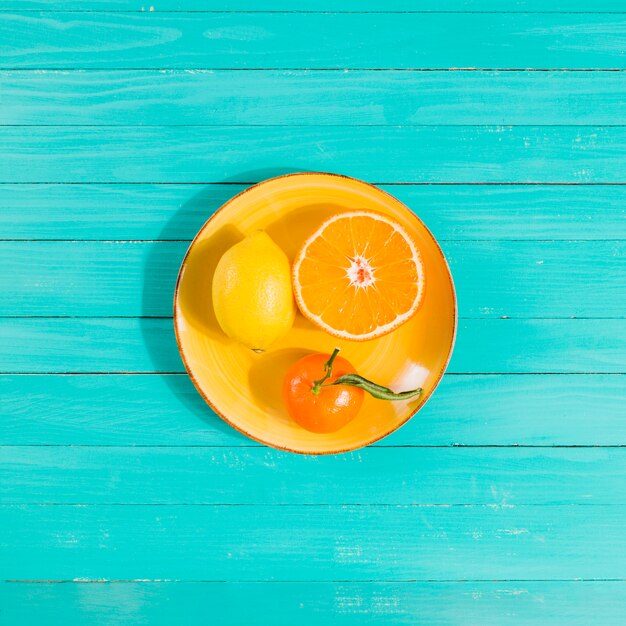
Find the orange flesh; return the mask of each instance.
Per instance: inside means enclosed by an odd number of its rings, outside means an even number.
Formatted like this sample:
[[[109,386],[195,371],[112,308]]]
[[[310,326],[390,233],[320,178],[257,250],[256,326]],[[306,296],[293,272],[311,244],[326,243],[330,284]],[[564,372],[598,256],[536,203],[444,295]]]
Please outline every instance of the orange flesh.
[[[303,313],[327,331],[351,339],[367,339],[387,333],[411,317],[418,307],[423,292],[423,272],[416,248],[399,225],[376,213],[359,211],[336,216],[323,225],[305,244],[294,264],[294,286],[298,303]]]

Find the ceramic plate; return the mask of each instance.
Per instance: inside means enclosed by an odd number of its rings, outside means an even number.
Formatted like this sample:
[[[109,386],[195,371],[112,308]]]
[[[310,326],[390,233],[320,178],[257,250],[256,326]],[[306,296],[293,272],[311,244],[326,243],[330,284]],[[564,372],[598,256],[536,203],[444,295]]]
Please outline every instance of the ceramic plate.
[[[203,398],[226,422],[253,439],[273,447],[300,453],[317,454],[336,453],[360,448],[385,437],[415,415],[431,395],[442,376],[451,355],[456,329],[456,302],[452,279],[442,251],[425,225],[401,202],[376,187],[357,180],[332,174],[303,173],[278,177],[253,186],[227,202],[207,221],[193,241],[183,261],[177,282],[174,301],[174,319],[177,341],[186,369]],[[263,354],[257,354],[225,336],[216,321],[211,300],[211,281],[217,262],[227,249],[257,229],[264,229],[292,260],[304,240],[327,218],[336,213],[355,209],[370,209],[386,214],[401,224],[419,247],[425,270],[426,284],[424,300],[415,317],[390,334],[368,342],[351,342],[335,338],[316,328],[299,313],[289,334]],[[378,401],[367,395],[358,417],[338,432],[327,434],[314,434],[302,428],[289,418],[281,402],[282,379],[289,366],[301,357],[312,352],[331,352],[336,345],[362,376],[399,391],[420,387],[425,391],[418,400],[399,402]]]

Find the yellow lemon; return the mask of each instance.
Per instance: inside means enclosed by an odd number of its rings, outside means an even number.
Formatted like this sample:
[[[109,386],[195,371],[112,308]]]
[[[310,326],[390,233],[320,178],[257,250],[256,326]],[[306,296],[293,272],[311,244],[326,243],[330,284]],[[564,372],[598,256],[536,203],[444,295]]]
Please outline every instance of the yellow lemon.
[[[256,351],[263,351],[289,331],[295,318],[295,306],[292,289],[290,264],[286,255],[264,231],[257,231],[226,251],[216,267],[212,285],[213,304],[217,320],[225,334]]]

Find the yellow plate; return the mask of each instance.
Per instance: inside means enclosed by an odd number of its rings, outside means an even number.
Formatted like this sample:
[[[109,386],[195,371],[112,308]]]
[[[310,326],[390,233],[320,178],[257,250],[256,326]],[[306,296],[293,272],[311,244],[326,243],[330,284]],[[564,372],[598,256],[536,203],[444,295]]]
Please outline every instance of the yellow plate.
[[[441,249],[424,224],[401,202],[376,187],[357,180],[332,174],[304,173],[278,177],[253,186],[227,202],[207,221],[193,241],[182,263],[174,297],[174,319],[177,341],[186,369],[203,398],[224,420],[249,437],[273,447],[300,453],[317,454],[335,453],[357,449],[383,438],[409,420],[424,404],[440,380],[451,355],[456,329],[456,302],[452,278]],[[422,255],[426,280],[424,301],[415,317],[389,335],[367,342],[352,342],[339,340],[316,328],[298,313],[294,326],[287,336],[262,354],[257,354],[224,336],[216,320],[211,301],[211,281],[218,260],[227,249],[257,229],[264,229],[292,260],[305,238],[330,215],[353,209],[371,209],[385,214],[399,222],[414,239]],[[361,375],[399,391],[422,386],[425,391],[417,401],[391,402],[373,399],[368,393],[358,417],[338,432],[327,434],[314,434],[302,428],[290,419],[281,402],[282,379],[289,365],[310,352],[331,352],[335,346],[341,347],[341,354],[353,364]]]

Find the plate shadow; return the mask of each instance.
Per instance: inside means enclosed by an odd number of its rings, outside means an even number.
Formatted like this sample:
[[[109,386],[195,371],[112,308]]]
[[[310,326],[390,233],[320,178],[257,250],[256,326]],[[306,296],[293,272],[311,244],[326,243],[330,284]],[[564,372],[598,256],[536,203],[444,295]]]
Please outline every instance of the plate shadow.
[[[172,319],[165,333],[154,333],[154,318],[160,316],[171,318],[175,284],[179,268],[189,244],[202,226],[225,202],[254,183],[270,178],[298,171],[288,168],[275,167],[241,172],[226,179],[220,184],[204,185],[175,211],[159,233],[158,241],[167,241],[169,245],[155,245],[151,247],[145,262],[142,291],[142,316],[140,323],[143,340],[151,359],[154,371],[160,374],[173,394],[189,411],[208,426],[219,430],[230,437],[246,442],[250,441],[220,419],[198,394],[185,393],[184,385],[180,385],[180,375],[170,373],[185,371],[178,352]],[[201,310],[192,304],[187,309],[195,323],[206,327],[214,314],[211,307]],[[237,231],[233,228],[232,232],[220,232],[220,245],[227,250],[229,241],[237,242]],[[202,255],[207,267],[216,265],[220,255],[207,247],[206,254]],[[209,272],[205,271],[203,278],[198,273],[197,280],[210,283]],[[192,269],[199,272],[199,268]]]

